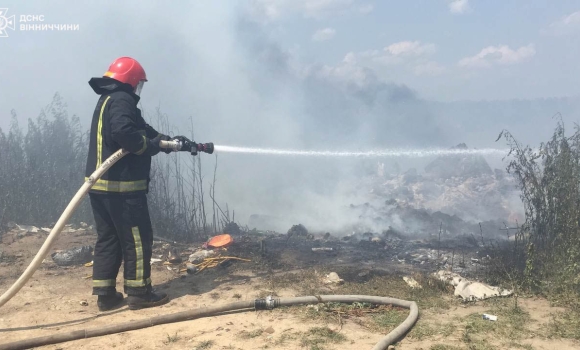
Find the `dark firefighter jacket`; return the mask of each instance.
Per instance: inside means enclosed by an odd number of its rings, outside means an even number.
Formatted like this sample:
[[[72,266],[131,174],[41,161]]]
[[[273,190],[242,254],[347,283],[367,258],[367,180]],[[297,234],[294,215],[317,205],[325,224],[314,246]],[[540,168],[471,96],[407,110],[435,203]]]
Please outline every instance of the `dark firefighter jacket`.
[[[146,123],[137,107],[140,97],[133,93],[131,86],[109,78],[92,78],[88,83],[100,97],[94,112],[91,127],[89,149],[85,174],[87,179],[108,157],[121,148],[130,152],[110,168],[94,185],[90,191],[91,193],[112,194],[129,194],[148,193],[149,187],[151,160],[151,156],[147,154],[147,138],[151,139],[157,136],[158,132]]]

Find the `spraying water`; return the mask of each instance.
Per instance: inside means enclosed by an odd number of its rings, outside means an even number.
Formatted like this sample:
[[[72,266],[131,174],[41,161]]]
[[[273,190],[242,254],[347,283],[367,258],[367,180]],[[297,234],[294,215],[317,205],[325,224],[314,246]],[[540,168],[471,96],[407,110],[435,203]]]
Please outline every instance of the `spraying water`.
[[[274,149],[254,148],[233,146],[215,145],[215,150],[219,152],[228,153],[262,154],[267,155],[302,156],[327,157],[411,157],[415,158],[435,156],[454,155],[506,155],[510,150],[485,148],[483,149],[388,149],[359,152],[347,151],[307,151],[283,149]]]

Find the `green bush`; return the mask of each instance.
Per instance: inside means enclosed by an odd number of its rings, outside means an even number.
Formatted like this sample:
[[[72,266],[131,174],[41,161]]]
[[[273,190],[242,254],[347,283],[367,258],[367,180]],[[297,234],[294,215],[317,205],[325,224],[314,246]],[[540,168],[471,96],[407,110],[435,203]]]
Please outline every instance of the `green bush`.
[[[518,271],[510,271],[516,273],[521,286],[533,292],[545,292],[551,295],[576,295],[580,282],[580,127],[576,124],[574,133],[570,136],[566,136],[563,120],[559,119],[552,137],[548,142],[541,143],[537,150],[527,146],[523,146],[507,131],[503,131],[498,138],[504,137],[511,149],[508,156],[513,157],[506,169],[518,179],[526,218],[518,233],[519,241],[518,253],[523,262]]]

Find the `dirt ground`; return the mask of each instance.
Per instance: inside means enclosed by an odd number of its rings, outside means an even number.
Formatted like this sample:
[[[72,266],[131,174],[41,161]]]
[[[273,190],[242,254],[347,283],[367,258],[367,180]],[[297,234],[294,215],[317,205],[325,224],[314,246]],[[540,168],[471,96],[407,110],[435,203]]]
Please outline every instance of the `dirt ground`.
[[[430,280],[417,278],[424,288],[414,291],[402,281],[401,275],[378,273],[368,264],[335,270],[345,281],[342,285],[329,286],[322,283],[322,278],[330,270],[330,266],[314,266],[291,275],[284,274],[284,270],[259,265],[256,257],[251,263],[237,262],[226,268],[216,268],[193,275],[169,269],[161,263],[153,264],[152,279],[155,287],[169,294],[171,302],[161,307],[135,311],[128,310],[126,306],[118,310],[102,313],[97,310],[96,297],[91,295],[91,268],[82,266],[60,267],[46,262],[15,297],[0,309],[0,344],[30,338],[86,329],[92,329],[187,310],[245,300],[249,301],[272,294],[280,297],[319,294],[370,294],[416,300],[420,309],[420,319],[412,331],[396,345],[396,349],[579,349],[580,341],[554,337],[550,323],[557,314],[566,310],[553,307],[544,299],[519,299],[516,309],[514,297],[467,304],[460,303],[447,291],[428,286]],[[139,330],[45,346],[37,349],[309,349],[370,349],[390,330],[397,326],[406,316],[408,311],[389,308],[370,309],[336,305],[325,308],[308,306],[229,314],[171,324],[161,325]],[[4,254],[0,264],[0,292],[4,292],[28,265],[47,236],[38,232],[15,240],[4,240],[0,246]],[[65,249],[93,243],[94,235],[83,233],[62,233],[54,249]],[[498,317],[497,322],[481,320],[481,314],[493,311]],[[118,286],[122,291],[122,273],[119,273]],[[291,247],[285,254],[291,254]]]

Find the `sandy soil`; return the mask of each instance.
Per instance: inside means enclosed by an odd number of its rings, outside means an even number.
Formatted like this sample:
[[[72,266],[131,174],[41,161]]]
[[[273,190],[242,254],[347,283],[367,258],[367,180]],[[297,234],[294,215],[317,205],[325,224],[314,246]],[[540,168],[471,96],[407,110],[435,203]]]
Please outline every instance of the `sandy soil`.
[[[124,308],[100,314],[96,305],[96,297],[91,295],[91,279],[86,277],[91,274],[91,268],[82,266],[65,268],[46,263],[17,295],[0,309],[0,343],[84,329],[89,329],[202,307],[223,304],[241,300],[252,300],[268,293],[268,285],[255,273],[242,269],[243,263],[238,264],[235,271],[214,270],[196,275],[189,275],[168,270],[166,265],[154,264],[152,278],[157,289],[168,293],[172,300],[169,304],[156,308],[134,311]],[[305,320],[299,314],[280,310],[231,314],[172,324],[162,325],[124,333],[45,346],[38,349],[200,349],[203,341],[213,341],[212,349],[311,349],[301,346],[299,339],[292,339],[292,335],[308,332],[313,327],[326,326],[317,322]],[[38,232],[16,240],[11,239],[3,241],[0,248],[5,253],[5,260],[0,265],[0,292],[4,292],[16,279],[28,264],[47,236]],[[346,341],[339,344],[324,344],[324,349],[371,349],[382,336],[352,322],[346,322],[341,326],[329,324],[330,328],[346,336]],[[486,310],[482,305],[467,306],[455,305],[449,309],[439,312],[423,312],[419,324],[454,322],[459,318]],[[460,341],[462,334],[460,328],[445,338],[437,335],[420,340],[406,338],[397,345],[397,349],[429,349],[435,344],[457,345],[464,348]],[[540,331],[551,314],[562,309],[550,307],[547,301],[539,299],[521,299],[522,308],[530,312],[533,321],[531,326]],[[580,343],[569,340],[549,340],[535,337],[525,341],[535,349],[580,349]],[[63,249],[93,243],[94,238],[91,234],[65,233],[58,240],[55,249]],[[277,290],[278,296],[296,296],[297,292],[291,289]],[[252,332],[261,333],[254,337],[243,337]],[[122,273],[118,280],[118,286],[122,286]],[[281,342],[284,336],[290,340]]]

